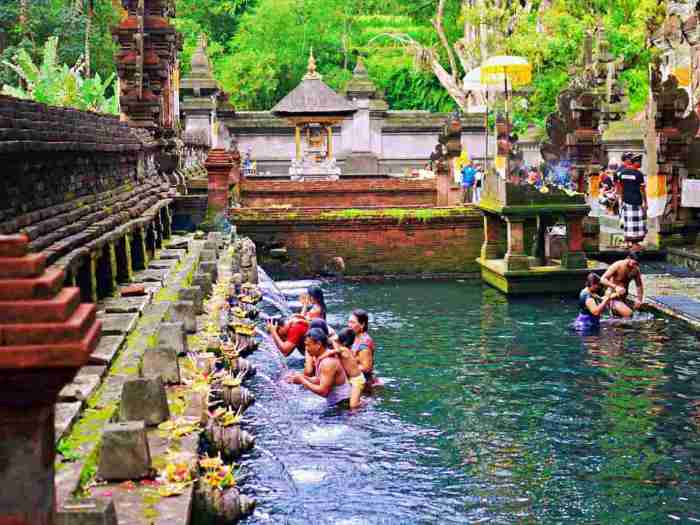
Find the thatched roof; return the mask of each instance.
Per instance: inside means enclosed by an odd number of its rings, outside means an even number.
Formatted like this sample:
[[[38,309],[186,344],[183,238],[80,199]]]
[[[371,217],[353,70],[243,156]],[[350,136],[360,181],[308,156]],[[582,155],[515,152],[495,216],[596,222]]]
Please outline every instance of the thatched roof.
[[[334,91],[322,81],[321,77],[316,71],[316,64],[312,53],[310,57],[308,71],[299,85],[282,99],[272,110],[273,114],[283,117],[290,116],[305,116],[320,115],[327,116],[336,115],[340,116],[354,114],[357,110],[356,106]]]

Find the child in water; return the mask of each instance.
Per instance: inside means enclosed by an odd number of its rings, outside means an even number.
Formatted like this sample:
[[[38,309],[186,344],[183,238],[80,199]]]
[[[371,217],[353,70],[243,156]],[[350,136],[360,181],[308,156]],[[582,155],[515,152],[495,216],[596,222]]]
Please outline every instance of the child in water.
[[[364,389],[366,381],[364,376],[353,353],[350,349],[355,339],[355,334],[353,330],[349,328],[343,328],[332,340],[333,347],[339,358],[348,378],[348,382],[351,384],[352,388],[350,400],[350,408],[353,409],[361,406],[361,395]]]

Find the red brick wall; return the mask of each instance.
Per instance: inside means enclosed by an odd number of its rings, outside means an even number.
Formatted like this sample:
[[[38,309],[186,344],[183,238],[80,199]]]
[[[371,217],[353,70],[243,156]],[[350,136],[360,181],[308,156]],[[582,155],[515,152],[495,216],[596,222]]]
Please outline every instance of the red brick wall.
[[[317,275],[332,267],[332,258],[341,257],[345,263],[345,276],[419,275],[459,275],[479,272],[476,262],[483,239],[483,220],[478,210],[470,206],[448,217],[401,220],[389,217],[319,220],[317,211],[292,210],[285,219],[283,213],[263,212],[244,219],[245,211],[235,219],[239,234],[249,236],[256,242],[261,265],[278,278],[297,278]],[[290,260],[283,263],[270,259],[267,255],[269,248],[286,247]]]
[[[330,181],[306,182],[245,180],[241,186],[241,196],[243,207],[262,207],[286,205],[297,207],[321,207],[350,208],[370,206],[397,206],[436,205],[437,195],[435,180],[410,180],[377,178]]]

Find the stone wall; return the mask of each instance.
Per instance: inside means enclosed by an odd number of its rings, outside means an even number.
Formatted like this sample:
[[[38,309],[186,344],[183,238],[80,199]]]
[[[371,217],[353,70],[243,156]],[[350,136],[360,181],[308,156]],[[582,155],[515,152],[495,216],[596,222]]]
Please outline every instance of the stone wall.
[[[93,301],[116,292],[117,282],[128,282],[134,269],[143,269],[170,231],[170,186],[156,169],[157,144],[148,133],[120,122],[118,118],[70,109],[51,107],[29,101],[0,96],[0,163],[3,167],[3,183],[0,187],[0,234],[27,236],[29,253],[42,253],[51,271],[60,271],[68,284],[77,284],[81,289],[83,300]]]
[[[333,127],[333,148],[338,164],[345,173],[377,174],[402,173],[406,170],[423,168],[434,150],[448,115],[423,111],[383,111],[372,112],[365,128],[359,132],[355,122],[361,115],[346,119],[339,125]],[[264,111],[240,111],[229,113],[221,119],[237,142],[239,151],[243,154],[249,150],[257,163],[257,174],[288,175],[291,160],[295,155],[294,127],[287,121]],[[462,143],[473,159],[482,159],[486,149],[483,115],[476,114],[463,117]],[[359,138],[364,138],[368,143],[370,149],[364,153],[375,159],[375,170],[349,170],[349,160],[353,157]],[[186,126],[195,126],[194,117],[187,116]]]
[[[437,197],[436,180],[414,180],[383,178],[347,179],[346,180],[309,182],[245,180],[241,186],[241,204],[246,207],[264,207],[284,205],[305,208],[327,207],[334,208],[348,208],[372,206],[435,206]]]
[[[252,238],[258,247],[258,261],[276,278],[297,278],[340,273],[349,277],[428,276],[432,277],[474,274],[478,271],[476,262],[483,239],[483,220],[480,212],[472,206],[462,208],[407,208],[395,209],[381,208],[358,210],[353,212],[312,209],[291,209],[237,210],[234,218],[239,234]],[[280,257],[280,248],[286,249],[286,256]]]

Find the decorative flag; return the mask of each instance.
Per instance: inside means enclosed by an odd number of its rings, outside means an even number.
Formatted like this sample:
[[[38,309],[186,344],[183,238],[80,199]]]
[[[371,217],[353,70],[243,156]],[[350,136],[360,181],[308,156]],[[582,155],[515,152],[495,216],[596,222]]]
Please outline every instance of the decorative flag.
[[[667,186],[668,182],[668,178],[666,174],[661,173],[656,175],[651,175],[647,177],[645,182],[648,208],[647,211],[647,218],[653,218],[663,216],[667,205],[669,192]]]
[[[494,165],[496,170],[502,178],[506,178],[506,157],[504,156],[496,156],[495,159]]]
[[[456,159],[456,167],[459,172],[460,170],[470,162],[470,159],[468,153],[465,148],[461,152],[460,156]]]
[[[600,173],[591,173],[588,177],[588,182],[589,186],[588,191],[588,203],[591,209],[589,216],[594,217],[599,217],[601,213],[601,206],[599,201],[600,195]]]

